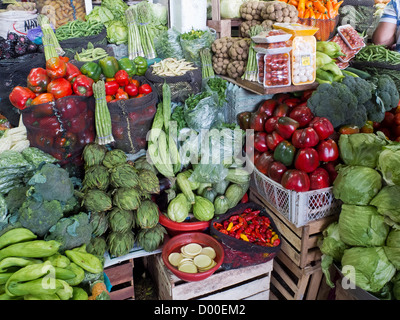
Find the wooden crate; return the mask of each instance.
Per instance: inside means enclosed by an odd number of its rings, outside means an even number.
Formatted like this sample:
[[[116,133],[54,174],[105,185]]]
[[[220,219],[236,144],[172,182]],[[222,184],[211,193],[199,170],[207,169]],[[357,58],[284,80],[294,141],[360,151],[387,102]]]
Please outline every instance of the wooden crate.
[[[303,268],[298,267],[286,254],[280,252],[274,260],[274,264],[271,279],[271,300],[316,300],[323,280],[323,274],[321,268],[321,261],[311,264]]]
[[[281,244],[282,242],[281,251],[287,255],[298,267],[303,268],[316,261],[320,260],[322,254],[318,246],[318,239],[322,236],[322,232],[328,225],[337,220],[337,215],[333,215],[312,221],[301,227],[297,227],[289,221],[256,192],[252,187],[250,190],[250,200],[263,206],[272,217],[282,235]]]
[[[220,10],[220,0],[212,0],[212,18],[211,20],[207,20],[207,26],[212,29],[216,30],[218,39],[219,38],[226,37],[231,37],[232,35],[232,27],[239,27],[242,21],[242,19],[221,19]]]
[[[262,300],[269,300],[269,294],[271,274],[273,266],[273,259],[267,262],[262,264],[236,269],[228,270],[218,269],[216,273],[204,280],[195,282],[187,282],[183,281],[174,275],[164,264],[160,254],[148,257],[147,266],[158,288],[158,295],[160,300]]]
[[[112,287],[110,294],[111,300],[123,300],[134,299],[134,281],[133,276],[134,260],[130,258],[129,260],[123,261],[115,265],[105,268],[104,271],[109,279],[111,283]]]

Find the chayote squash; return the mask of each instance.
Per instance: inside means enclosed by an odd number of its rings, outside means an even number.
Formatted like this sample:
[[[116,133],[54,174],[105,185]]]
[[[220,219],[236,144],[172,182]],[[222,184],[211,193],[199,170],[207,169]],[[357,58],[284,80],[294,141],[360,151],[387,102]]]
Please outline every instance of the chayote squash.
[[[214,201],[217,195],[217,193],[214,189],[209,187],[205,189],[201,196],[211,201],[211,202],[215,202]]]
[[[245,193],[242,186],[234,183],[227,188],[225,195],[229,202],[229,208],[232,208],[236,206],[240,201],[243,197]]]
[[[199,196],[195,196],[195,202],[193,206],[193,214],[195,218],[201,221],[208,221],[212,219],[215,211],[213,203],[209,200],[203,197]]]
[[[229,209],[230,203],[228,199],[228,198],[223,195],[221,195],[217,197],[216,198],[214,201],[215,214],[219,215],[222,214],[226,213]]]
[[[191,205],[184,194],[183,193],[179,193],[169,204],[167,210],[167,214],[169,218],[173,221],[178,222],[182,222],[188,217],[191,206]]]

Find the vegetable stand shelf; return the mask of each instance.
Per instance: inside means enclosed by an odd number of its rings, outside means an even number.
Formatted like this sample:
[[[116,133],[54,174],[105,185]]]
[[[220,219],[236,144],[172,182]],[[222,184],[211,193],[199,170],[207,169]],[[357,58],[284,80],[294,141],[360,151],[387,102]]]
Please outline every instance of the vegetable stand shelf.
[[[239,18],[237,19],[221,19],[220,6],[220,0],[211,0],[212,6],[212,18],[211,20],[207,20],[207,26],[212,29],[216,30],[217,34],[219,38],[227,37],[231,37],[232,35],[232,27],[239,27],[242,21],[243,20]]]
[[[220,76],[228,81],[233,83],[247,90],[257,94],[264,95],[268,95],[280,93],[287,93],[291,92],[308,90],[317,88],[318,84],[319,83],[315,82],[310,84],[300,85],[296,85],[277,87],[267,88],[263,87],[263,85],[257,82],[250,81],[239,78],[234,79],[224,76]]]

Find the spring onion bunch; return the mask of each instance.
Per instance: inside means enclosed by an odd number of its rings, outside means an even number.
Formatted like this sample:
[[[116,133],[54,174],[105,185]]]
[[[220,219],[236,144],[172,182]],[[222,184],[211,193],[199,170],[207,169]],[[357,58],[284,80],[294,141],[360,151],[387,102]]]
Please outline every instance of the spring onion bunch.
[[[244,80],[253,81],[257,81],[257,74],[258,68],[257,63],[256,52],[254,49],[254,43],[252,40],[249,50],[248,60],[245,73],[243,74],[242,79]],[[249,32],[250,36],[251,37],[255,36],[260,33],[263,29],[260,25],[255,26],[251,27]]]
[[[50,20],[49,19],[46,15],[40,15],[42,14],[38,15],[38,22],[42,30],[43,35],[42,40],[44,46],[44,50],[45,56],[46,61],[51,58],[57,56],[61,56],[65,53],[62,49],[56,36],[50,24]]]

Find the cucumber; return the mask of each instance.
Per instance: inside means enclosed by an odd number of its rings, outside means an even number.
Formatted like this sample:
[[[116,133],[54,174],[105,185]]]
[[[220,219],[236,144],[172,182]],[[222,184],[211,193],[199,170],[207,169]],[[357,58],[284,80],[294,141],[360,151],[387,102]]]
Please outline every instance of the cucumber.
[[[349,72],[353,73],[364,79],[368,79],[372,76],[370,74],[366,72],[355,68],[349,67],[348,66],[345,70]]]

